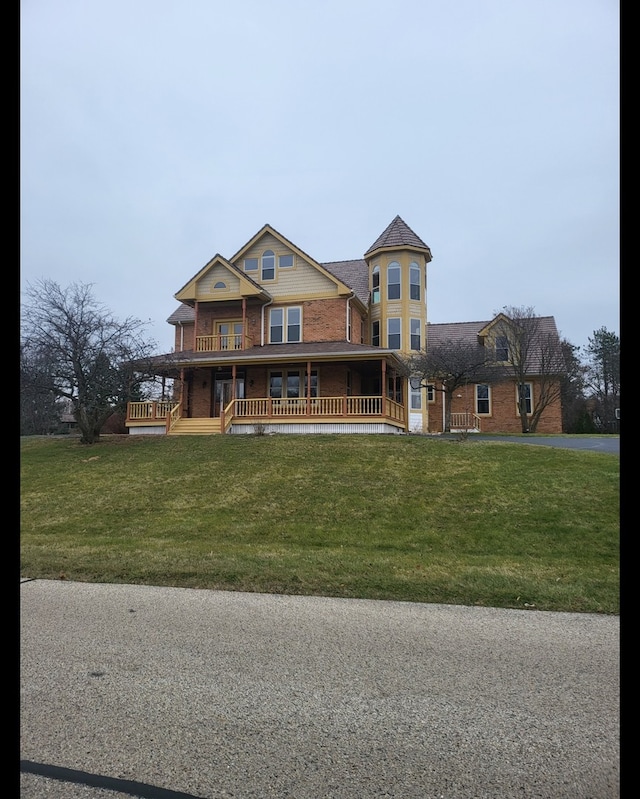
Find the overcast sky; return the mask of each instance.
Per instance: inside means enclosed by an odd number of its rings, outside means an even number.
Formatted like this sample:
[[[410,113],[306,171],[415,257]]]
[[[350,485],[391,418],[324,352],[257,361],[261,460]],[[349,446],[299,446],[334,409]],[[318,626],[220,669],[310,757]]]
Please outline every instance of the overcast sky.
[[[217,253],[230,258],[267,222],[319,262],[359,259],[398,214],[434,253],[428,274],[428,317],[431,322],[486,321],[505,306],[533,307],[536,314],[554,316],[561,335],[582,348],[601,326],[619,335],[619,2],[604,0],[240,0],[21,0],[21,285],[48,278],[64,287],[76,282],[93,284],[94,296],[120,318],[133,316],[149,322],[148,333],[163,353],[173,346],[173,329],[165,321],[178,305],[173,295]]]

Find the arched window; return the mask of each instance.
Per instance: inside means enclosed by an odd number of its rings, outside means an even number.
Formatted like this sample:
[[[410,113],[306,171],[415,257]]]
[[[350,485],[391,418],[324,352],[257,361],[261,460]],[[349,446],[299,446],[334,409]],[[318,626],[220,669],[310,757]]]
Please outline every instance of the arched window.
[[[275,277],[275,257],[274,252],[270,250],[266,250],[263,254],[262,259],[262,280],[273,280]]]
[[[226,289],[226,284],[222,281],[217,281],[214,286],[214,289]]]
[[[401,269],[399,263],[394,261],[389,264],[387,268],[387,296],[389,300],[400,299],[401,295]]]

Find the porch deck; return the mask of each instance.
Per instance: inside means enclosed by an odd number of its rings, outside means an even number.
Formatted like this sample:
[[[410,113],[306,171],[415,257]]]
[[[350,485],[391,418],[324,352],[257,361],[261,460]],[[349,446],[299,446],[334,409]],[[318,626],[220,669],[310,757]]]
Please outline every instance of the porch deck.
[[[319,425],[344,424],[355,425],[354,429],[361,427],[364,432],[370,431],[366,426],[375,423],[382,424],[401,432],[407,430],[407,415],[403,405],[387,397],[381,396],[340,396],[336,397],[233,399],[222,411],[219,417],[185,418],[183,404],[165,401],[131,402],[128,406],[125,424],[127,428],[139,430],[164,426],[166,434],[208,434],[234,432],[234,426],[248,432],[250,428],[272,428],[276,425],[296,425],[296,431],[317,432]]]

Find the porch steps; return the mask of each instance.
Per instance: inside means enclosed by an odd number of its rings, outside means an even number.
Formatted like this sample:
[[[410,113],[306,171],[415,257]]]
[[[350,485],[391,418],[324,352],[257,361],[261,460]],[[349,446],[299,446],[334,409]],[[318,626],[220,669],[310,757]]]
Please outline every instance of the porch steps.
[[[175,424],[168,435],[212,435],[221,433],[220,418],[180,418]]]

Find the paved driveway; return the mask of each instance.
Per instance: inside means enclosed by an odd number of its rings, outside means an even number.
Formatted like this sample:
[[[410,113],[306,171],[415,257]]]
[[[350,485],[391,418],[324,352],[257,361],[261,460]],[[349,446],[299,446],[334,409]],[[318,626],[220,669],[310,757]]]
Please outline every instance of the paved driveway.
[[[142,796],[157,799],[279,798],[298,799],[612,799],[619,796],[619,617],[487,608],[36,580],[21,583],[21,799],[113,799]]]
[[[534,446],[547,446],[594,451],[620,455],[620,436],[614,436],[545,436],[539,435],[505,436],[493,435],[471,434],[467,440],[503,441],[509,443],[522,443]],[[448,437],[457,437],[454,433]]]

